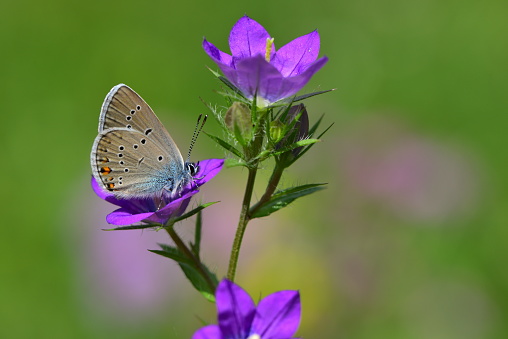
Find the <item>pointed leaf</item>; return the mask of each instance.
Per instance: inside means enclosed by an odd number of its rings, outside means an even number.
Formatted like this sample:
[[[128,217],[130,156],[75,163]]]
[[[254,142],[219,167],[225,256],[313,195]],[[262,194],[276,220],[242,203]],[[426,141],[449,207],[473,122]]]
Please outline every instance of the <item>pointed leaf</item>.
[[[223,140],[218,137],[212,135],[206,132],[202,132],[204,133],[216,142],[221,146],[227,150],[232,153],[236,156],[242,159],[244,159],[243,155],[240,151],[230,144]]]
[[[208,300],[215,303],[215,292],[208,284],[197,268],[194,267],[194,266],[182,263],[179,263],[180,266],[185,275],[195,288]],[[218,286],[218,280],[215,274],[210,271],[206,266],[202,264],[202,268],[206,271],[208,276],[212,279],[214,286]]]
[[[225,161],[225,166],[228,168],[240,166],[243,166],[248,167],[247,163],[246,163],[243,161],[236,159],[231,158],[227,158]]]
[[[128,230],[133,230],[144,229],[148,228],[161,227],[161,225],[159,224],[141,224],[143,225],[139,225],[123,226],[110,229],[102,229],[105,231],[109,231]]]
[[[173,224],[177,222],[188,218],[199,212],[205,208],[210,206],[214,204],[220,202],[218,201],[214,201],[216,202],[211,202],[200,205],[192,210],[177,218],[171,220]]]
[[[164,244],[158,244],[163,250],[149,250],[149,251],[174,260],[178,263],[185,275],[195,288],[208,300],[215,302],[214,292],[202,275],[200,271],[193,265],[196,265],[177,248]],[[218,282],[216,275],[209,270],[204,264],[200,264],[203,269],[211,279],[214,286],[217,286]]]
[[[333,91],[336,89],[331,89],[329,90],[319,91],[306,94],[295,97],[291,100],[288,102],[294,103],[292,102],[297,102],[308,98],[322,94]]]
[[[163,244],[157,244],[163,249],[161,250],[148,250],[151,252],[172,259],[177,262],[179,263],[191,265],[192,263],[190,259],[188,258],[175,247]]]
[[[194,241],[193,245],[192,242],[190,245],[191,249],[195,256],[199,258],[200,256],[200,248],[202,229],[202,214],[200,209],[197,214],[196,222],[195,227],[195,234]]]
[[[317,139],[304,139],[299,141],[298,141],[288,146],[282,148],[275,152],[273,152],[273,155],[278,155],[292,150],[299,147],[305,146],[319,142],[321,142],[321,140]]]
[[[306,147],[300,152],[297,155],[297,156],[292,159],[287,165],[288,167],[290,166],[301,157],[315,145],[315,143],[312,143]],[[335,123],[332,123],[329,127],[324,130],[318,137],[318,139],[322,137],[333,125]]]
[[[274,194],[270,200],[254,210],[250,218],[255,218],[264,217],[269,215],[273,213],[286,206],[298,198],[305,196],[324,189],[323,185],[326,183],[321,183],[319,184],[308,184],[287,189],[278,192]]]

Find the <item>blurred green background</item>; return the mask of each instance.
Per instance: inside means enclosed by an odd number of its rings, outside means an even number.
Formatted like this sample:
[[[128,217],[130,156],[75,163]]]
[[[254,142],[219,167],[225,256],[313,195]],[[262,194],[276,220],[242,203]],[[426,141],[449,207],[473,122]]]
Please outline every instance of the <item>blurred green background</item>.
[[[331,60],[307,85],[305,92],[334,88],[338,90],[306,101],[312,121],[324,113],[326,123],[336,122],[323,141],[284,177],[283,185],[328,181],[330,189],[304,199],[268,218],[252,223],[246,234],[237,280],[255,299],[280,289],[301,289],[304,314],[298,335],[304,338],[462,338],[508,338],[508,272],[506,264],[508,243],[507,108],[507,1],[356,1],[330,0],[313,3],[301,1],[209,2],[129,1],[58,1],[3,1],[0,5],[0,102],[3,131],[0,138],[7,151],[2,154],[0,207],[2,213],[0,303],[0,338],[187,338],[205,322],[215,322],[215,309],[187,284],[175,264],[146,251],[167,240],[165,234],[153,232],[103,232],[105,215],[114,208],[95,197],[90,188],[89,150],[96,135],[100,105],[111,87],[123,81],[145,97],[185,153],[198,114],[207,112],[201,101],[223,104],[215,90],[221,86],[204,66],[216,68],[200,47],[204,36],[226,52],[229,29],[244,13],[261,23],[274,37],[278,47],[317,28],[321,36],[321,53]],[[205,211],[204,248],[207,262],[220,276],[224,275],[246,174],[240,167],[225,170],[204,188],[197,201],[223,201]],[[193,158],[224,157],[224,152],[203,135],[194,149]],[[211,133],[220,133],[214,120],[204,128]],[[193,236],[186,223],[179,228],[185,236]],[[255,196],[262,194],[261,181]],[[267,178],[268,167],[259,178]]]

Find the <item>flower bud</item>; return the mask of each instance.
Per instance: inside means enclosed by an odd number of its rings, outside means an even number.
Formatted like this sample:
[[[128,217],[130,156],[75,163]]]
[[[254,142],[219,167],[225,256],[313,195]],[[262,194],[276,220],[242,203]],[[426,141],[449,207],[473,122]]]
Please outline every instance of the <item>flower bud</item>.
[[[279,120],[275,120],[270,123],[270,138],[276,143],[280,141],[284,136],[283,134],[285,125],[281,122]]]
[[[235,130],[239,131],[243,138],[249,140],[251,135],[252,128],[251,115],[250,109],[244,103],[238,102],[234,102],[230,108],[226,112],[224,120],[226,125],[232,132],[236,133]]]
[[[276,144],[276,148],[280,148],[288,146],[298,141],[306,139],[308,137],[309,129],[309,125],[308,114],[304,104],[300,104],[291,107],[288,112],[286,116],[283,120],[286,125],[290,125],[293,124],[292,128],[290,129],[281,141]],[[303,147],[298,147],[291,151],[294,156],[298,155],[302,148]],[[296,118],[298,120],[294,122]]]

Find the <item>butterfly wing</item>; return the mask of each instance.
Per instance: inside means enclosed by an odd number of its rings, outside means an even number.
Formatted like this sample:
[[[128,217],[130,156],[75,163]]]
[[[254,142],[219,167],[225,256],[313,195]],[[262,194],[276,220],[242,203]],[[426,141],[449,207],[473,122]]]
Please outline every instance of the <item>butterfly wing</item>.
[[[170,148],[170,153],[174,153],[176,157],[183,163],[183,159],[179,150],[175,143],[163,125],[150,107],[138,94],[125,84],[119,84],[111,89],[106,97],[101,109],[99,121],[99,133],[111,128],[125,128],[139,131],[160,144],[165,145]]]
[[[99,133],[94,142],[91,155],[91,165],[93,174],[98,183],[102,184],[103,188],[112,192],[118,197],[122,198],[135,197],[152,197],[160,194],[164,189],[173,190],[181,184],[185,184],[189,179],[189,174],[184,169],[184,163],[180,152],[169,134],[152,110],[144,100],[126,85],[121,84],[114,87],[107,96],[103,104],[99,121]]]

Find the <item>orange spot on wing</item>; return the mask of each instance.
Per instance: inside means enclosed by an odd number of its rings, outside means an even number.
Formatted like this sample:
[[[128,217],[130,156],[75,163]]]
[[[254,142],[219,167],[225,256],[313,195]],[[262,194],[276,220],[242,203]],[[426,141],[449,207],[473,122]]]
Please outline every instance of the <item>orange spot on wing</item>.
[[[101,167],[100,172],[102,173],[100,174],[107,175],[113,170],[111,168],[106,166],[107,167]]]

